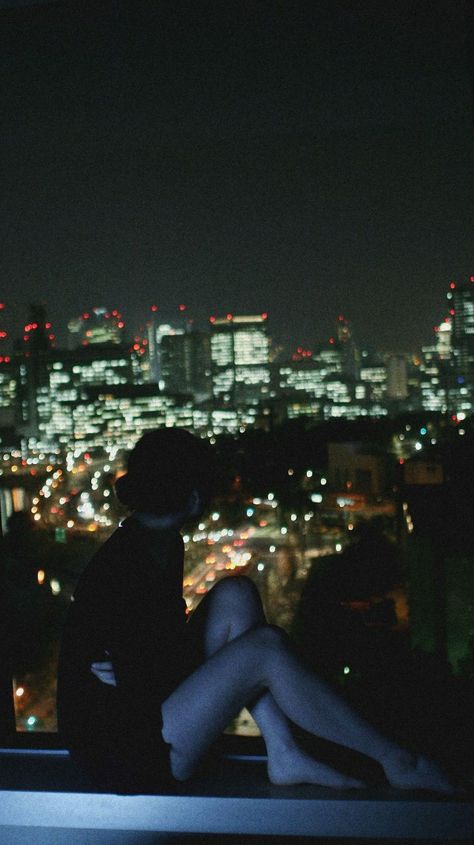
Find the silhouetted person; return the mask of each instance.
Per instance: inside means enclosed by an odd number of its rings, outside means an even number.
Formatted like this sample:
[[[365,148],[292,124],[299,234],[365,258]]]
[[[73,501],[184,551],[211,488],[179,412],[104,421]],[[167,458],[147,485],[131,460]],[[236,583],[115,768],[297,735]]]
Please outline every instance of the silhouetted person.
[[[250,708],[267,745],[269,778],[275,783],[315,783],[338,787],[361,787],[363,783],[313,759],[297,746],[289,720],[309,732],[377,759],[391,784],[405,788],[420,787],[451,791],[452,787],[437,767],[427,759],[410,755],[362,719],[294,656],[284,631],[266,623],[259,595],[251,581],[244,577],[223,578],[205,597],[187,622],[182,592],[183,544],[179,531],[184,522],[202,514],[212,478],[211,454],[206,444],[184,431],[163,429],[145,434],[130,454],[127,474],[117,481],[117,495],[133,511],[93,558],[79,581],[65,627],[59,673],[58,707],[60,728],[75,758],[104,787],[129,791],[155,790],[174,779],[185,780],[193,774],[213,742],[245,705]]]
[[[294,618],[292,632],[307,663],[330,678],[345,662],[360,670],[381,660],[377,645],[383,650],[383,642],[393,639],[389,631],[397,625],[394,601],[386,595],[402,580],[400,560],[396,549],[380,531],[365,523],[361,523],[354,532],[352,543],[346,547],[343,553],[316,559],[308,574]]]
[[[20,675],[40,668],[48,658],[48,643],[52,596],[47,573],[54,546],[45,533],[37,527],[29,511],[18,511],[11,514],[7,521],[7,529],[0,543],[0,552],[4,567],[4,586],[8,608],[9,647],[15,674]],[[42,572],[40,578],[37,572]]]

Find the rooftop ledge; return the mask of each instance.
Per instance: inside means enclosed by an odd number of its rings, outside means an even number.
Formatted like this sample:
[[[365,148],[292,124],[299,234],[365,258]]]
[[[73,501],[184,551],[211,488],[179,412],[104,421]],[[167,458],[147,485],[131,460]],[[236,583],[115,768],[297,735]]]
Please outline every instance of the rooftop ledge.
[[[453,798],[440,797],[426,792],[406,792],[383,786],[360,791],[341,791],[313,786],[276,787],[267,781],[264,755],[226,754],[211,774],[207,773],[159,794],[123,795],[91,791],[64,749],[0,748],[0,839],[2,845],[74,843],[138,843],[164,841],[189,841],[189,834],[202,835],[192,841],[214,841],[213,833],[221,841],[265,841],[260,837],[287,837],[289,842],[301,837],[329,840],[344,840],[471,841],[474,828],[474,794]]]

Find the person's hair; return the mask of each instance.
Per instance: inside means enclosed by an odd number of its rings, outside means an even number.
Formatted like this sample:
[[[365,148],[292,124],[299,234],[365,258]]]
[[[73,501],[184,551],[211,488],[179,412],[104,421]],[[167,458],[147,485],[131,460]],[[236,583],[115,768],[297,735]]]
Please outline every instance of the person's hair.
[[[193,488],[198,490],[205,505],[210,496],[213,473],[213,454],[209,442],[199,438],[184,429],[163,428],[150,431],[143,435],[129,454],[127,472],[116,480],[115,488],[118,499],[131,510],[143,510],[160,515],[185,509]]]

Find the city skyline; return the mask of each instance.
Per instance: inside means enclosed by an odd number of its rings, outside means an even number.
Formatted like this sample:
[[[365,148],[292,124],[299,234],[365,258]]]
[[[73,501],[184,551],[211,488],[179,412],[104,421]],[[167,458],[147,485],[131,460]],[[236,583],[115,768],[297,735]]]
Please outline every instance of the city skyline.
[[[118,307],[136,327],[143,321],[143,310],[154,302],[185,302],[193,313],[270,313],[275,338],[288,343],[292,325],[300,325],[299,343],[310,345],[332,335],[334,316],[342,312],[357,326],[360,342],[395,351],[416,348],[429,341],[447,283],[472,273],[472,200],[474,196],[468,9],[449,2],[361,2],[355,10],[343,2],[230,4],[134,4],[104,0],[100,3],[52,4],[3,9],[0,49],[4,55],[5,119],[3,214],[5,235],[0,262],[5,300],[17,326],[24,320],[29,302],[45,299],[51,321],[57,328],[80,311],[83,303]]]
[[[430,325],[425,319],[420,327],[420,338],[409,348],[403,349],[396,345],[389,347],[380,347],[373,343],[373,337],[362,338],[359,326],[351,319],[351,315],[343,309],[333,315],[332,324],[328,321],[328,333],[326,337],[316,330],[312,340],[303,339],[293,322],[292,333],[283,338],[276,333],[271,311],[267,309],[253,312],[243,309],[231,311],[227,309],[216,310],[211,314],[192,311],[188,305],[178,300],[172,303],[151,304],[144,308],[140,320],[132,325],[127,314],[118,309],[114,303],[104,302],[82,303],[75,314],[69,314],[63,323],[53,324],[47,303],[40,297],[28,304],[20,322],[14,325],[13,321],[18,309],[12,308],[9,302],[0,301],[0,354],[12,354],[14,343],[20,341],[28,324],[32,306],[41,305],[45,307],[48,325],[53,333],[54,344],[58,349],[70,347],[73,337],[71,325],[88,311],[108,312],[112,315],[119,314],[121,320],[120,327],[123,331],[123,342],[132,344],[135,336],[144,332],[152,319],[155,325],[181,322],[186,318],[189,330],[210,331],[216,318],[225,318],[230,314],[263,314],[268,323],[270,337],[274,350],[279,350],[283,357],[290,355],[300,348],[312,350],[326,346],[334,341],[338,324],[342,317],[349,322],[358,346],[382,353],[414,354],[420,351],[422,347],[435,342],[438,329],[449,318],[449,307],[446,303],[446,291],[450,286],[473,282],[474,277],[466,273],[463,278],[449,281],[438,303],[430,310],[439,313],[436,322]]]
[[[108,313],[104,308],[87,311],[69,323],[70,341],[66,347],[54,347],[55,335],[43,307],[33,308],[21,342],[12,356],[0,356],[0,434],[3,447],[22,443],[24,448],[102,449],[130,448],[143,431],[162,426],[184,427],[211,438],[224,432],[233,434],[257,427],[267,430],[284,421],[304,417],[315,423],[340,418],[353,420],[391,416],[403,413],[439,413],[459,425],[459,436],[465,436],[464,421],[471,417],[473,402],[474,277],[458,286],[452,280],[445,294],[444,316],[432,341],[413,356],[360,348],[350,322],[340,314],[330,343],[313,351],[300,347],[291,355],[276,355],[270,344],[267,314],[210,316],[209,331],[189,331],[186,305],[181,304],[176,311],[181,323],[162,324],[157,309],[143,332],[126,343],[121,339],[127,328],[123,313],[115,309]]]

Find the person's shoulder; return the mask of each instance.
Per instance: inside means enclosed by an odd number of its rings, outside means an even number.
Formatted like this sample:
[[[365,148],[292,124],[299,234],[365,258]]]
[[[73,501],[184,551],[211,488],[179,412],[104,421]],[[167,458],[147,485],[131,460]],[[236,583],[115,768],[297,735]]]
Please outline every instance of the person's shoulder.
[[[112,567],[117,565],[124,556],[127,557],[126,552],[126,535],[122,533],[119,525],[113,532],[95,551],[82,571],[79,580],[76,590],[83,590],[90,585],[95,590],[101,581],[107,581],[112,571]]]

